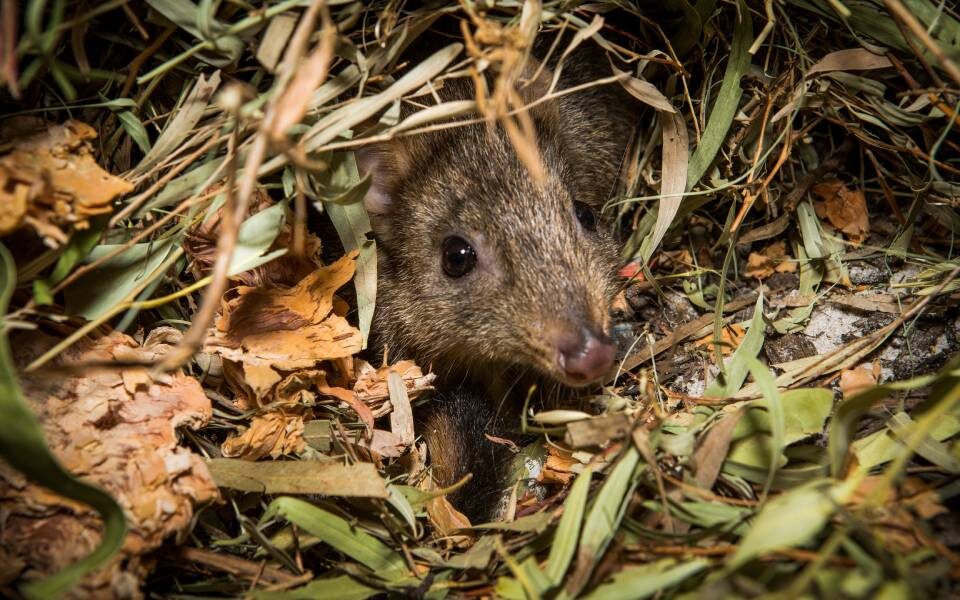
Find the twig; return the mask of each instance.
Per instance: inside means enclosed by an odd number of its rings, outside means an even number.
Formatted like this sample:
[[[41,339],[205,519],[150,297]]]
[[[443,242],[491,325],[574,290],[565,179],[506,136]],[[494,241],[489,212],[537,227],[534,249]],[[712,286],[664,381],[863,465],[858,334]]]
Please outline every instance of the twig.
[[[892,15],[906,25],[911,31],[940,63],[945,72],[960,86],[960,69],[945,52],[919,21],[903,4],[900,0],[884,0],[884,4]]]
[[[156,182],[146,190],[133,199],[121,210],[110,219],[108,226],[112,228],[116,226],[121,221],[134,213],[142,205],[175,177],[192,164],[195,159],[207,151],[222,140],[222,136],[215,135],[198,149],[186,157],[181,164],[174,167]]]
[[[194,563],[252,581],[261,578],[268,581],[272,584],[283,584],[300,581],[303,577],[290,574],[277,568],[247,560],[238,556],[191,547],[180,547],[171,555],[176,559],[190,563]]]
[[[228,141],[227,182],[217,245],[217,254],[210,277],[211,283],[205,293],[200,307],[193,319],[190,327],[176,347],[165,356],[158,366],[158,370],[172,370],[178,368],[202,348],[208,329],[214,318],[228,283],[228,273],[236,242],[240,224],[246,214],[255,187],[257,170],[266,152],[266,137],[262,134],[258,134],[245,164],[244,178],[239,194],[235,194],[237,129],[235,126]]]

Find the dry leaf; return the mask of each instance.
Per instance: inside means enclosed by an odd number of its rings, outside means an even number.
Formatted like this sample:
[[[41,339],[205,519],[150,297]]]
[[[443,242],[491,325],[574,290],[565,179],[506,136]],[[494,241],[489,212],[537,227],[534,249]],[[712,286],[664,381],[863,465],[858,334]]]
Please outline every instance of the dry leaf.
[[[857,246],[868,238],[870,230],[869,220],[864,193],[859,190],[851,190],[838,180],[830,180],[813,186],[812,192],[824,200],[815,204],[816,213],[821,218],[826,218],[831,225],[845,234],[850,241]]]
[[[0,237],[26,225],[34,229],[47,245],[56,247],[68,241],[70,229],[87,229],[91,217],[112,212],[112,200],[134,189],[131,184],[104,171],[95,161],[90,140],[97,138],[96,130],[84,123],[70,120],[61,125],[48,126],[38,119],[14,119],[5,123],[0,139],[13,140],[9,152],[0,158]]]
[[[388,402],[389,398],[389,392],[387,382],[388,375],[392,372],[397,373],[403,380],[408,396],[412,400],[416,399],[423,393],[433,389],[431,385],[435,378],[434,374],[424,375],[420,367],[410,360],[402,360],[390,365],[386,365],[376,369],[366,361],[359,359],[355,359],[354,363],[357,375],[353,388],[357,398],[371,407],[376,418],[389,414],[391,408]]]
[[[547,455],[542,468],[538,477],[538,481],[545,483],[553,483],[567,485],[571,482],[576,473],[582,471],[582,464],[574,458],[572,453],[561,449],[553,444],[547,445]]]
[[[221,447],[224,458],[242,458],[246,460],[255,460],[269,455],[273,458],[303,452],[307,446],[303,437],[304,425],[303,415],[296,412],[290,412],[283,410],[277,410],[255,416],[251,421],[248,428],[238,435],[232,436],[225,440]]]
[[[207,341],[207,351],[214,352],[226,359],[243,365],[243,379],[261,401],[273,377],[264,368],[285,371],[313,368],[322,361],[352,356],[361,349],[361,333],[334,310],[334,292],[352,279],[354,271],[356,253],[352,253],[330,265],[312,272],[291,288],[258,288],[243,286],[236,288],[236,296],[223,302],[221,314],[216,321],[214,333]]]
[[[373,455],[372,459],[387,458],[396,458],[402,455],[406,450],[408,446],[400,436],[390,431],[372,429],[369,441],[365,440],[360,440],[357,445],[370,451]]]
[[[455,532],[471,527],[471,523],[467,517],[460,512],[443,495],[427,501],[426,508],[428,518],[436,534],[453,546],[463,548],[472,544],[474,538],[469,532],[453,534]]]
[[[390,416],[391,431],[400,438],[404,446],[410,446],[414,443],[415,437],[413,412],[403,379],[397,372],[391,372],[388,376],[388,384],[390,388],[391,403],[393,407]]]
[[[941,502],[936,490],[927,483],[917,477],[907,477],[895,492],[894,496],[880,510],[860,511],[874,536],[894,551],[908,553],[923,547],[929,547],[930,540],[920,533],[926,528],[918,526],[917,519],[928,520],[938,515],[950,512]],[[888,484],[882,475],[872,475],[863,479],[849,499],[848,504],[860,508],[872,499],[879,488]]]
[[[564,441],[573,448],[581,448],[595,446],[600,446],[624,437],[629,433],[632,423],[630,418],[625,413],[611,413],[611,414],[575,421],[568,423]]]
[[[50,448],[69,471],[109,492],[123,508],[130,528],[120,554],[105,567],[88,576],[77,593],[81,596],[127,597],[136,592],[151,563],[139,558],[160,546],[165,539],[189,530],[196,506],[217,498],[217,490],[203,461],[187,449],[179,446],[176,427],[196,428],[208,422],[213,410],[198,381],[179,372],[153,379],[145,369],[101,368],[75,375],[51,377],[49,373],[26,374],[22,380],[24,393],[40,419]],[[98,515],[86,506],[65,499],[29,482],[5,465],[0,465],[0,509],[4,514],[4,526],[0,531],[0,546],[11,562],[21,561],[25,567],[22,577],[28,580],[64,568],[89,553],[100,540],[102,526]],[[150,335],[141,349],[131,337],[117,332],[92,340],[86,338],[56,358],[56,365],[134,359],[151,360],[180,335],[165,329]],[[16,360],[21,367],[57,342],[58,338],[35,332],[15,338]]]
[[[725,326],[721,331],[721,338],[720,342],[721,350],[723,355],[728,355],[734,351],[739,345],[746,334],[744,327],[738,324],[734,323]],[[695,345],[708,348],[712,350],[715,342],[713,332],[695,342]]]
[[[386,499],[388,495],[384,479],[380,476],[375,465],[367,463],[343,464],[337,461],[325,460],[264,461],[254,463],[235,459],[222,458],[208,460],[207,464],[218,486],[249,492],[268,494],[315,494],[345,497],[366,497]]]
[[[866,365],[861,365],[855,368],[843,370],[840,375],[839,384],[844,400],[866,389],[869,389],[877,384],[877,377],[872,368]]]
[[[891,67],[892,63],[888,57],[870,52],[864,48],[853,48],[831,52],[812,66],[807,72],[807,76],[819,73],[834,71],[845,71],[868,70]]]
[[[722,465],[728,455],[732,437],[735,427],[745,413],[742,409],[723,417],[710,428],[697,447],[691,461],[695,468],[694,480],[699,487],[707,490],[712,489],[715,482],[720,473]]]
[[[786,254],[786,245],[784,241],[777,241],[767,246],[758,252],[751,252],[748,258],[745,274],[749,277],[760,279],[765,279],[771,276],[776,272],[796,272],[797,264]]]
[[[314,233],[307,231],[305,237],[305,245],[303,255],[298,255],[291,251],[271,261],[267,264],[235,275],[231,279],[243,285],[254,287],[292,286],[320,267],[321,241]],[[200,279],[210,274],[215,259],[223,209],[221,208],[189,231],[183,245],[185,252],[191,260],[191,269],[195,278]],[[293,248],[293,218],[287,218],[276,239],[267,251],[271,252],[283,248]],[[273,205],[273,201],[264,189],[256,188],[251,199],[248,215],[254,215]],[[218,191],[215,186],[204,193],[210,193]]]

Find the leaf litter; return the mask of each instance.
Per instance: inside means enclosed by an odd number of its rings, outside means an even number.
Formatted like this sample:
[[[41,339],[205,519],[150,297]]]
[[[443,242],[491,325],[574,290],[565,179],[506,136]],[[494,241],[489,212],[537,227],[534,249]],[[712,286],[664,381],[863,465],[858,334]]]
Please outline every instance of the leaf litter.
[[[48,589],[107,596],[191,594],[280,598],[387,595],[635,598],[655,595],[796,596],[956,595],[957,588],[956,500],[960,325],[955,236],[960,229],[956,123],[960,21],[953,6],[917,0],[844,4],[822,0],[687,5],[668,15],[626,4],[498,3],[493,7],[441,4],[429,10],[392,4],[271,2],[250,13],[242,5],[155,1],[141,15],[115,6],[53,10],[37,2],[1,17],[20,43],[0,48],[5,119],[0,124],[0,233],[16,264],[3,335],[14,343],[3,385],[19,385],[60,464],[117,500],[71,491],[66,475],[25,461],[26,434],[3,434],[3,590],[40,598]],[[429,477],[429,451],[418,438],[417,407],[432,397],[430,366],[363,353],[375,306],[376,251],[360,201],[366,189],[350,151],[367,137],[409,135],[476,115],[503,126],[533,174],[541,167],[516,87],[526,49],[538,30],[563,26],[629,60],[632,69],[610,78],[638,98],[638,135],[608,209],[625,240],[617,318],[626,356],[605,387],[571,410],[534,411],[516,458],[524,475],[508,495],[508,522],[471,525]],[[237,222],[237,240],[201,351],[179,368],[158,369],[196,316],[214,277],[228,216]],[[463,20],[462,32],[417,65],[399,60],[443,11]],[[483,82],[483,72],[494,74],[473,103],[431,104],[431,89],[456,76]],[[307,228],[309,205],[328,215],[332,228]],[[399,103],[420,109],[398,121]]]

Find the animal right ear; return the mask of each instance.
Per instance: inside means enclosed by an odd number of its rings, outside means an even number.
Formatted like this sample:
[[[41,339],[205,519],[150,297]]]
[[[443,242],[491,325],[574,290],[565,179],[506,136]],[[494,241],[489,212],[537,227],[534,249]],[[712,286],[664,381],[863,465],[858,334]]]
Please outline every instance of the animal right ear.
[[[355,151],[356,161],[361,176],[369,175],[372,179],[370,187],[363,200],[366,210],[373,216],[381,216],[389,214],[392,210],[398,185],[408,162],[405,158],[406,154],[400,144],[394,141],[362,146]]]

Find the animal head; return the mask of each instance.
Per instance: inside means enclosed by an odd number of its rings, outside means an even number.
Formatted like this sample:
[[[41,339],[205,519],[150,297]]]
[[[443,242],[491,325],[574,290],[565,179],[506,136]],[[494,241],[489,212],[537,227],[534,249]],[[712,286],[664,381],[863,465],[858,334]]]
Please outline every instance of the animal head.
[[[610,179],[585,186],[583,174],[564,152],[564,141],[548,122],[538,122],[539,146],[547,177],[535,182],[500,128],[477,124],[398,140],[358,151],[359,167],[374,179],[365,200],[380,245],[379,322],[391,351],[409,354],[440,372],[508,364],[532,368],[570,386],[580,386],[597,380],[611,369],[616,349],[609,336],[608,306],[614,291],[616,247],[599,220],[599,207],[611,192]]]

